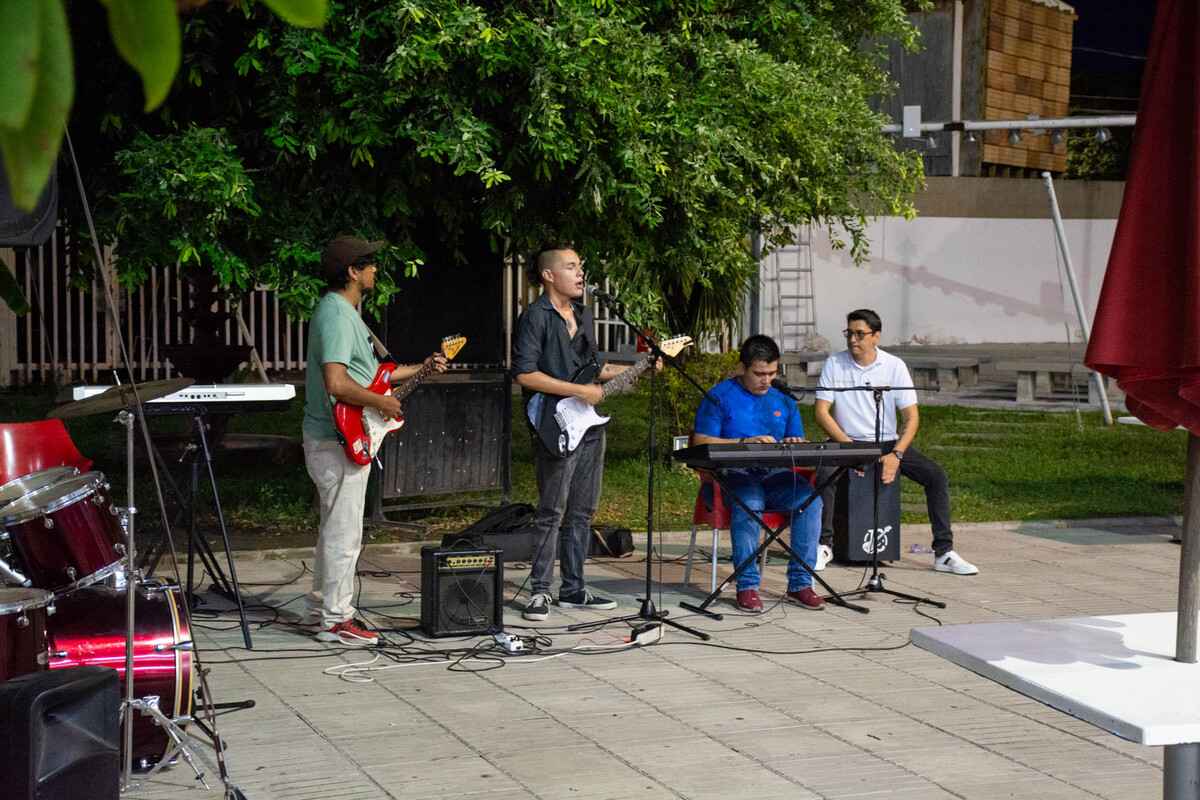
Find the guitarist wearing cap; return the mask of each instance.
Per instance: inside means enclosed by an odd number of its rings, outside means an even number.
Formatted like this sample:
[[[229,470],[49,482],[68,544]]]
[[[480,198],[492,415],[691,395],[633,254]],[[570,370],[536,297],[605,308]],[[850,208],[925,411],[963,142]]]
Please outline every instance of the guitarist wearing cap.
[[[320,506],[320,526],[313,568],[313,591],[307,596],[309,622],[317,627],[316,639],[348,646],[369,646],[377,644],[380,637],[357,620],[352,602],[355,572],[362,541],[365,496],[370,467],[350,461],[340,443],[332,414],[333,401],[374,408],[389,418],[401,414],[401,401],[389,395],[377,394],[365,388],[373,381],[378,364],[371,334],[356,307],[374,289],[377,269],[375,254],[385,243],[340,236],[327,244],[322,256],[322,272],[328,286],[309,323],[303,440],[306,468],[318,491]],[[390,375],[393,385],[420,372],[421,365],[400,365]],[[446,360],[439,352],[425,361],[438,371],[445,371]]]
[[[582,260],[570,244],[546,245],[527,262],[527,279],[543,289],[542,295],[527,307],[517,322],[513,340],[512,369],[514,379],[526,393],[537,392],[560,397],[577,397],[591,405],[597,405],[604,397],[601,385],[628,368],[605,364],[600,370],[596,382],[575,383],[570,379],[584,367],[595,362],[597,351],[592,312],[581,303],[585,286]],[[559,558],[562,581],[557,602],[561,607],[607,610],[617,607],[615,601],[593,595],[585,586],[583,572],[591,531],[591,522],[600,497],[605,447],[605,429],[600,425],[589,430],[575,449],[563,458],[551,453],[535,439],[534,449],[539,498],[534,524],[537,536],[531,573],[531,597],[522,614],[526,620],[541,621],[548,619],[555,557]]]

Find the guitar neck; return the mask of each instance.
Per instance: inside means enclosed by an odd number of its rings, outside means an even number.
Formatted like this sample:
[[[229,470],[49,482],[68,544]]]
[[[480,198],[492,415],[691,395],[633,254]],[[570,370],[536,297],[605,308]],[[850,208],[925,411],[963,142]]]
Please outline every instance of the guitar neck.
[[[432,364],[423,364],[419,371],[411,377],[392,389],[392,396],[398,400],[402,400],[409,396],[429,374],[431,374],[434,368]]]
[[[602,385],[602,393],[604,398],[628,391],[642,374],[653,364],[654,356],[645,356],[641,361],[630,367],[611,380]]]

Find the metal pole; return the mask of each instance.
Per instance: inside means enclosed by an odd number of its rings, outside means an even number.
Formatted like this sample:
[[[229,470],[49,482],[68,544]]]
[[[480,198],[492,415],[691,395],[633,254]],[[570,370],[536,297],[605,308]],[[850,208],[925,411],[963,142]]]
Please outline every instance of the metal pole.
[[[1200,436],[1190,433],[1188,443],[1187,468],[1185,481],[1187,501],[1185,505],[1178,593],[1176,661],[1191,664],[1197,663],[1197,624],[1200,611],[1200,509],[1196,508],[1200,500]],[[1200,796],[1200,743],[1187,743],[1165,746],[1163,796],[1165,800],[1191,800]]]
[[[761,311],[762,249],[762,235],[757,225],[755,225],[751,235],[751,245],[752,257],[756,264],[753,283],[750,288],[749,309],[749,335],[755,335],[761,333]]]
[[[126,427],[127,487],[127,507],[125,511],[126,555],[126,625],[125,664],[125,694],[123,720],[124,761],[121,786],[123,792],[131,787],[133,753],[132,748],[134,703],[134,653],[135,605],[137,576],[135,570],[136,559],[135,544],[134,453],[134,434],[135,414],[123,410],[118,416],[118,421]]]
[[[1181,559],[1179,578],[1176,660],[1185,663],[1197,663],[1197,622],[1200,611],[1200,510],[1196,507],[1200,502],[1200,436],[1189,433],[1186,480],[1188,502],[1184,512]]]
[[[1090,338],[1090,328],[1079,293],[1073,266],[1051,174],[1043,171],[1042,177],[1048,192],[1051,211],[1058,243],[1064,262],[1065,270],[1071,294],[1082,332],[1085,346]],[[1113,422],[1112,413],[1103,379],[1099,373],[1092,371],[1089,378],[1096,387],[1103,411],[1106,424],[1111,426]]]

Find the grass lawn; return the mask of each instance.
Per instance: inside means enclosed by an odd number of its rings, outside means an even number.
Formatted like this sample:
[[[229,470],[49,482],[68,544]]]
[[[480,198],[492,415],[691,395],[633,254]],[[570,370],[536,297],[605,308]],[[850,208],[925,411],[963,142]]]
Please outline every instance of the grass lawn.
[[[1103,427],[1099,414],[1083,414],[1081,431],[1073,414],[994,411],[955,407],[923,407],[917,446],[943,464],[951,479],[954,520],[972,521],[1178,514],[1182,510],[1186,436],[1183,432],[1164,433],[1138,426]],[[221,496],[228,519],[238,534],[253,533],[257,546],[287,546],[311,541],[315,519],[312,488],[302,463],[277,464],[228,456],[218,463]],[[611,414],[603,494],[596,522],[644,529],[646,520],[648,396],[641,392],[609,400],[605,410]],[[123,500],[122,431],[107,415],[69,420],[67,426],[81,451],[109,475]],[[666,463],[656,472],[656,529],[689,528],[697,481],[689,469]],[[230,421],[229,431],[298,437],[302,405],[298,400],[286,412],[242,415]],[[530,440],[518,415],[513,424],[513,500],[536,502]],[[0,421],[40,419],[53,404],[48,391],[28,389],[0,394]],[[437,530],[453,530],[480,516],[477,508],[442,510],[423,519]],[[902,493],[905,522],[927,522],[920,487],[905,481]],[[157,512],[147,469],[141,468],[137,489],[143,524],[150,524]],[[153,431],[184,433],[183,419],[159,418],[151,421]],[[807,431],[815,432],[810,406],[803,408]],[[668,431],[660,431],[660,449],[669,449]]]

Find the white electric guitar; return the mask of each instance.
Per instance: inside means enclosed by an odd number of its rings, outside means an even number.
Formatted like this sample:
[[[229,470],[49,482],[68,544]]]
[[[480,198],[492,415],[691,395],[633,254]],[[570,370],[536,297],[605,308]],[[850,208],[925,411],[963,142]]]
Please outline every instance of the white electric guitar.
[[[607,424],[612,418],[598,414],[594,406],[577,397],[564,397],[542,393],[534,393],[526,406],[526,417],[538,438],[552,455],[565,457],[574,451],[590,429]],[[629,390],[643,373],[653,365],[654,356],[647,356],[602,386],[603,398]],[[663,352],[672,358],[692,343],[690,336],[679,336],[663,341],[660,346]],[[599,366],[595,362],[582,366],[571,379],[572,383],[592,383],[599,375]]]

